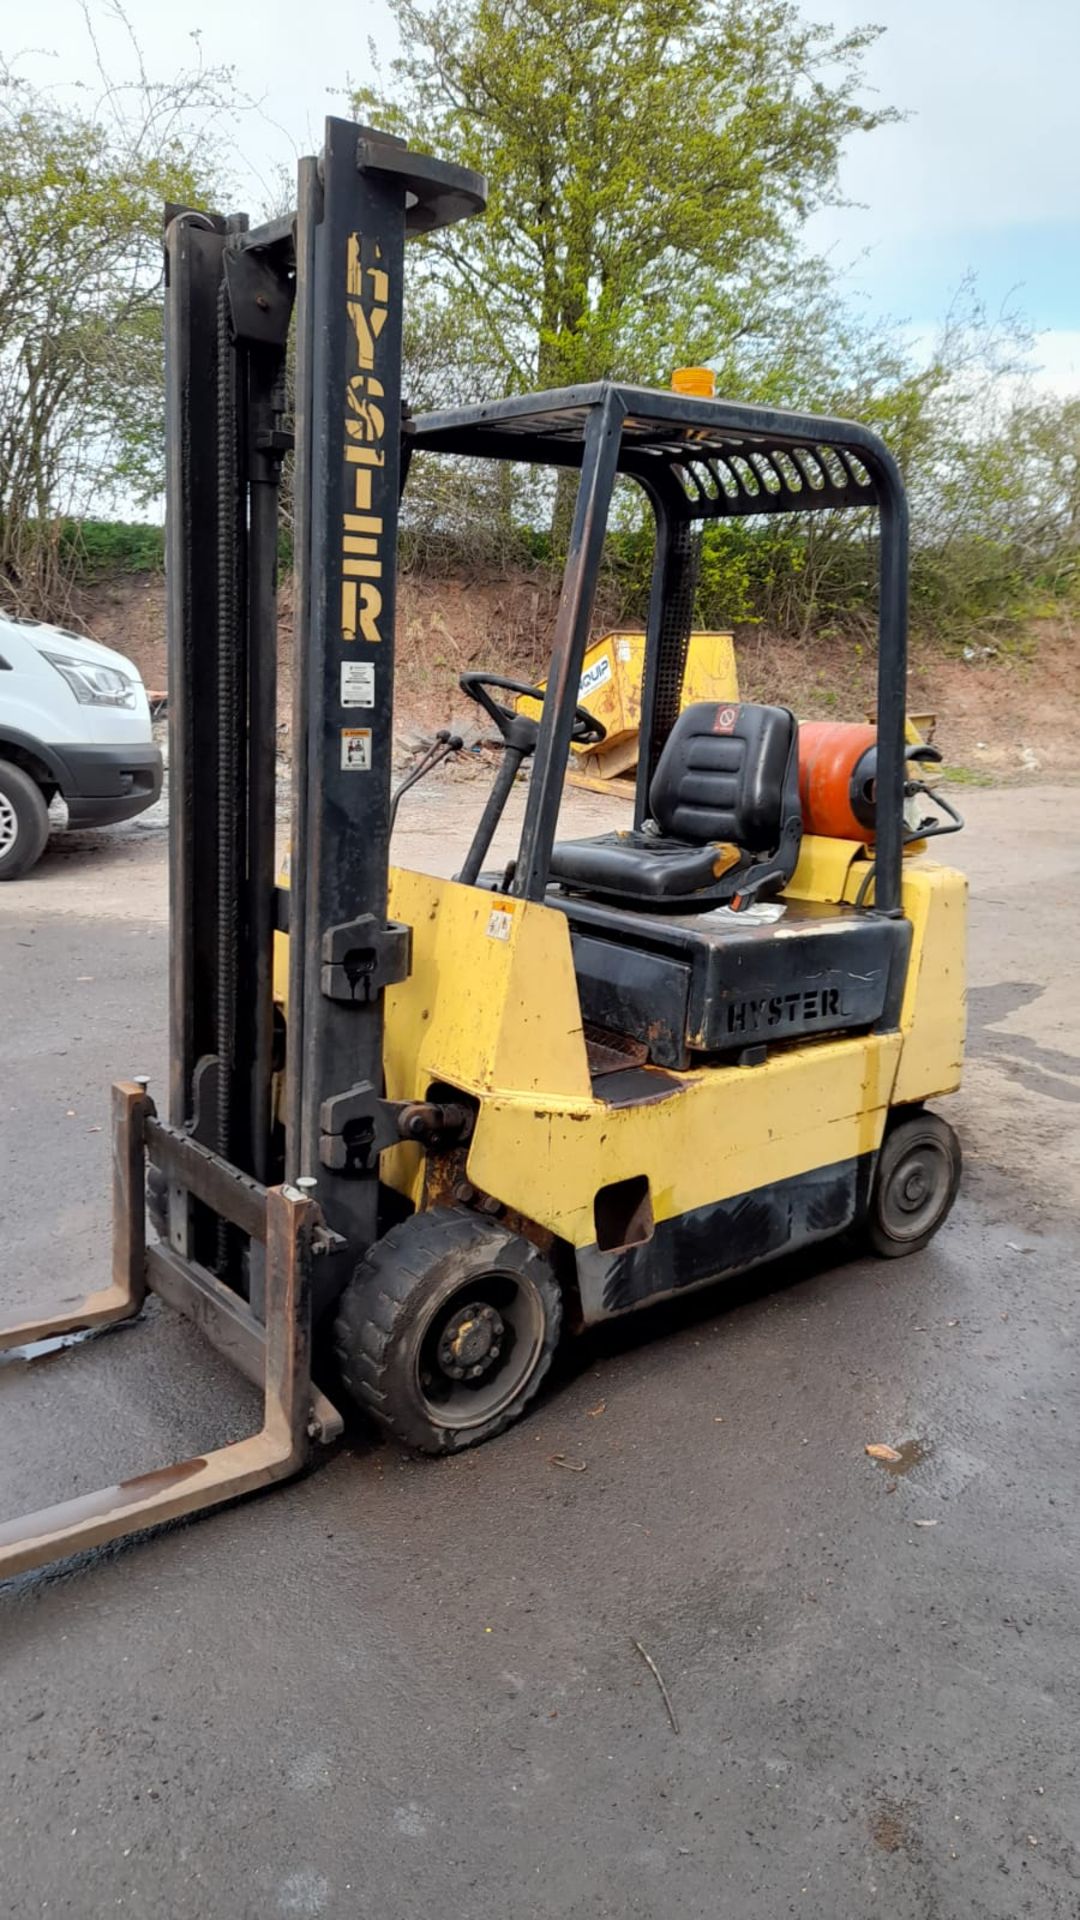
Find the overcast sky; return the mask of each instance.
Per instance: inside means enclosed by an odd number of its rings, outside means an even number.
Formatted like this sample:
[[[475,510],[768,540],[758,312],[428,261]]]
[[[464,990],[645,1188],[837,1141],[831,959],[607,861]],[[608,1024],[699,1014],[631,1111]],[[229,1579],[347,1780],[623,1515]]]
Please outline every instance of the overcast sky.
[[[940,322],[963,276],[972,270],[991,309],[1012,299],[1040,332],[1037,357],[1049,386],[1080,391],[1080,144],[1075,97],[1080,66],[1080,0],[807,0],[806,13],[844,27],[872,20],[887,29],[869,59],[869,81],[883,101],[907,111],[907,122],[858,140],[844,171],[845,192],[865,207],[822,215],[811,235],[875,313],[901,319],[923,334]],[[279,167],[318,145],[322,117],[342,104],[333,92],[366,72],[368,35],[389,53],[395,34],[385,0],[190,0],[179,8],[154,0],[127,0],[127,9],[152,74],[166,76],[191,59],[190,30],[200,31],[205,60],[234,65],[239,86],[261,104],[236,127],[237,170],[252,168],[241,189],[253,203]],[[86,40],[78,0],[0,0],[0,43],[9,59],[23,47],[37,49],[21,66],[36,77],[70,82],[86,72]]]

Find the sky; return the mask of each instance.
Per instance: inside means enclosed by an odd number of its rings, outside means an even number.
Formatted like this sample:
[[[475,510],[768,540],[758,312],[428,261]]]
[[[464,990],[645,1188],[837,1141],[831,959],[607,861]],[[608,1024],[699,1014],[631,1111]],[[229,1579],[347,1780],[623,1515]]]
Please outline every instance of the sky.
[[[1079,0],[804,0],[803,12],[842,28],[872,22],[886,29],[867,58],[868,83],[880,101],[905,111],[905,121],[855,141],[841,181],[850,206],[816,216],[808,239],[832,261],[846,288],[875,316],[905,323],[915,341],[932,339],[964,277],[972,273],[990,311],[1018,307],[1038,334],[1034,356],[1038,383],[1057,392],[1080,392],[1080,141],[1076,136],[1075,78],[1080,68]],[[323,116],[343,107],[341,88],[366,76],[370,36],[386,57],[395,47],[395,30],[386,0],[188,0],[183,9],[163,6],[162,0],[126,0],[126,9],[151,75],[167,76],[192,59],[191,31],[199,32],[204,60],[234,66],[238,86],[256,104],[237,121],[235,134],[237,180],[252,205],[271,196],[282,166],[291,173],[298,153],[317,149]],[[0,48],[29,75],[68,86],[87,73],[87,41],[78,0],[0,0]],[[103,44],[125,59],[122,37],[106,28]],[[108,0],[90,0],[100,18]]]

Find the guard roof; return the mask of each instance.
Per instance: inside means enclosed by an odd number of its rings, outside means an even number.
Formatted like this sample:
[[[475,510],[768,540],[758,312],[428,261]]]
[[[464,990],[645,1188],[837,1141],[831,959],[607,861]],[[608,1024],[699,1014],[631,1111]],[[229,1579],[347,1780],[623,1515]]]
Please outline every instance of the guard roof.
[[[903,485],[894,460],[878,436],[854,422],[605,381],[422,414],[405,424],[410,449],[572,467],[581,465],[589,415],[613,402],[623,415],[618,470],[637,478],[686,518],[693,519],[903,503]]]

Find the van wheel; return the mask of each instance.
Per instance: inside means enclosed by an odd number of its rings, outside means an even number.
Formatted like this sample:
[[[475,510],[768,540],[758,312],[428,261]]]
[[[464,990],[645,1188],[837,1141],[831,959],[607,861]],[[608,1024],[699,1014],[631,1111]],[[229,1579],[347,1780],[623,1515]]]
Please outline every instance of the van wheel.
[[[16,879],[31,869],[42,855],[49,836],[49,821],[45,799],[36,782],[19,767],[10,762],[0,760],[0,881]]]
[[[947,1218],[956,1197],[962,1166],[961,1146],[953,1129],[937,1115],[921,1110],[893,1121],[880,1150],[871,1192],[866,1231],[870,1245],[881,1257],[897,1257],[918,1251],[926,1245]]]
[[[436,1208],[408,1218],[371,1247],[342,1296],[335,1325],[335,1349],[345,1387],[355,1402],[407,1447],[431,1454],[455,1452],[493,1437],[518,1419],[535,1395],[550,1366],[562,1327],[561,1290],[546,1259],[530,1241],[463,1209]]]

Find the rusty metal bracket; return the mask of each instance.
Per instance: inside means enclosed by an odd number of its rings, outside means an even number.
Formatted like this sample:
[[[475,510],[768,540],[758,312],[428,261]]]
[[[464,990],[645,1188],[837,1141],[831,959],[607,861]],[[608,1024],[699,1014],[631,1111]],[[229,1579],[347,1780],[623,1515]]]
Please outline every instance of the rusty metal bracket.
[[[264,1390],[263,1426],[253,1436],[201,1456],[163,1466],[103,1489],[0,1525],[0,1580],[243,1496],[296,1474],[307,1463],[311,1437],[332,1438],[342,1428],[338,1414],[312,1387],[310,1273],[313,1240],[322,1218],[317,1203],[290,1186],[266,1189],[262,1224],[265,1247],[265,1328],[256,1322],[242,1301],[217,1299],[230,1291],[207,1275],[210,1287],[201,1286],[189,1263],[159,1247],[146,1256],[144,1195],[146,1138],[155,1108],[143,1086],[125,1082],[113,1088],[113,1281],[111,1287],[91,1295],[72,1311],[0,1330],[0,1350],[133,1318],[143,1307],[148,1281],[193,1319],[249,1377],[259,1377]],[[192,1163],[184,1168],[176,1139],[169,1139],[166,1151],[183,1177],[208,1178],[200,1149],[185,1141]],[[221,1316],[232,1316],[233,1340],[221,1338]],[[253,1197],[249,1191],[239,1202],[250,1209]],[[157,1146],[163,1146],[165,1130],[159,1128]],[[216,1196],[230,1205],[224,1188]]]
[[[366,1173],[375,1167],[380,1153],[406,1140],[415,1142],[431,1153],[443,1153],[471,1137],[475,1122],[474,1109],[460,1102],[396,1101],[380,1097],[369,1083],[361,1083],[323,1102],[320,1112],[320,1157],[324,1165],[348,1173]]]
[[[145,1299],[145,1234],[143,1198],[145,1128],[155,1113],[154,1103],[141,1084],[119,1082],[112,1087],[112,1199],[113,1233],[111,1285],[87,1295],[77,1306],[64,1312],[0,1328],[0,1352],[71,1334],[100,1329],[139,1314]]]
[[[323,1165],[345,1173],[364,1174],[377,1166],[379,1153],[400,1142],[396,1103],[385,1101],[371,1084],[363,1082],[323,1101],[320,1110],[319,1155]]]
[[[235,243],[227,248],[223,258],[223,267],[235,337],[259,345],[283,347],[287,338],[294,297],[294,284],[288,271],[290,263],[261,250]],[[288,251],[292,251],[291,229],[288,238]]]

